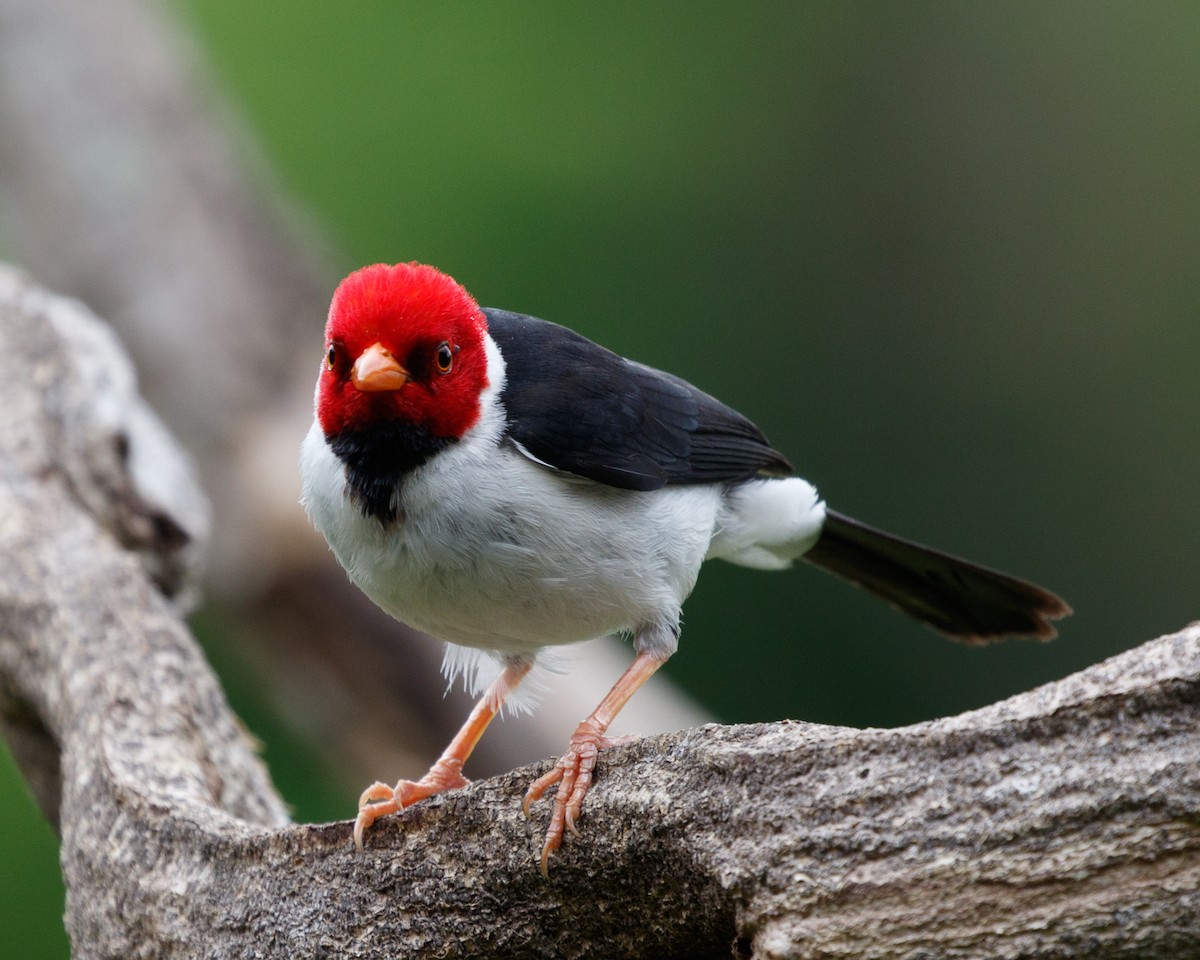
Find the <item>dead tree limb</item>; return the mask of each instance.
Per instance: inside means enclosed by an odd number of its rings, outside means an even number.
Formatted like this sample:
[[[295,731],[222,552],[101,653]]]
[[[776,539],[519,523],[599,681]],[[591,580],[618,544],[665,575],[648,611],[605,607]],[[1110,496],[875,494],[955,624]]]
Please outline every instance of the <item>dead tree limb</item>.
[[[373,828],[366,853],[354,853],[347,823],[291,826],[262,766],[177,613],[205,527],[202,502],[183,460],[135,392],[130,368],[111,334],[79,305],[47,294],[10,271],[0,278],[0,721],[46,815],[59,824],[68,895],[66,920],[76,957],[583,956],[927,957],[1193,957],[1200,951],[1200,624],[1147,644],[1061,681],[965,715],[897,730],[853,730],[794,723],[694,729],[640,741],[606,755],[587,807],[584,836],[567,844],[544,882],[534,865],[543,824],[521,818],[518,800],[532,770],[514,772],[423,803]]]

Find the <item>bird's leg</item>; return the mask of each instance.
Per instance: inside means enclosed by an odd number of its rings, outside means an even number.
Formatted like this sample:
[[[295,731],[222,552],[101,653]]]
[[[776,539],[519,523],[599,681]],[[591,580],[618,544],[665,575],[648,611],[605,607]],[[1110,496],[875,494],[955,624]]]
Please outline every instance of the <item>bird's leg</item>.
[[[617,714],[637,690],[666,660],[667,656],[642,652],[622,675],[597,707],[576,729],[570,739],[568,749],[553,768],[530,785],[523,800],[523,809],[528,816],[532,802],[541,798],[549,787],[558,782],[550,823],[540,857],[540,871],[548,877],[548,858],[562,843],[564,828],[577,837],[576,821],[580,815],[584,798],[591,784],[598,751],[621,741],[605,736],[607,729]]]
[[[427,773],[418,781],[401,780],[393,787],[377,782],[365,790],[359,799],[359,810],[354,827],[354,842],[360,851],[363,846],[363,833],[379,818],[399,811],[424,798],[465,785],[469,782],[462,774],[463,766],[490,723],[498,713],[505,699],[527,674],[531,667],[530,662],[507,666],[474,707],[466,722]]]

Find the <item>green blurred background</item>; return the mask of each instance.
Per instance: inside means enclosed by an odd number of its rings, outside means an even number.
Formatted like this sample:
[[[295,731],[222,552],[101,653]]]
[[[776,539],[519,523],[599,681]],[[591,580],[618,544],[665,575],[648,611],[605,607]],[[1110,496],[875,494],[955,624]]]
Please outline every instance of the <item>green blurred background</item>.
[[[478,4],[248,0],[177,0],[227,91],[240,105],[282,179],[328,230],[345,266],[416,258],[447,268],[483,302],[563,321],[624,354],[681,374],[752,416],[838,510],[1047,584],[1076,607],[1055,645],[1011,644],[980,650],[954,647],[835,582],[805,571],[774,576],[712,564],[687,608],[682,650],[668,672],[726,721],[797,718],[837,724],[894,725],[978,706],[1072,671],[1200,616],[1193,557],[1200,535],[1195,495],[1200,468],[1200,268],[1200,8],[1189,4],[732,3]],[[65,957],[54,840],[1,755],[0,816],[6,835],[0,879],[0,956]],[[302,749],[256,707],[252,683],[228,675],[233,702],[268,745],[267,757],[301,819],[343,817],[333,791],[287,777]],[[325,305],[315,304],[296,336],[317,336]]]

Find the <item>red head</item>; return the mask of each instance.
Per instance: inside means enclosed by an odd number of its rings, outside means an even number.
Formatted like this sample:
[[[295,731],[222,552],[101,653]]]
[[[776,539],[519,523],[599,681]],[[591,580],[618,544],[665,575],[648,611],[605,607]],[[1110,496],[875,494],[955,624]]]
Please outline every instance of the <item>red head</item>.
[[[409,422],[440,438],[459,438],[480,416],[480,394],[488,384],[484,346],[486,320],[473,298],[454,280],[433,267],[415,263],[367,266],[349,275],[335,290],[325,331],[325,353],[317,390],[317,416],[326,437],[388,421]]]

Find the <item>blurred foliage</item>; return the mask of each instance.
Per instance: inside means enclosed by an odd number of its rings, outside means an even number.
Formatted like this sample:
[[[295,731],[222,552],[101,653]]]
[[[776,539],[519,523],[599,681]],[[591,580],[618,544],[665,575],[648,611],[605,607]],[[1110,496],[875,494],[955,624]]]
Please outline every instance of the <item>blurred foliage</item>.
[[[771,576],[714,564],[703,571],[671,674],[728,721],[794,717],[840,724],[898,724],[979,705],[1063,674],[1197,617],[1197,575],[1186,559],[1200,537],[1194,480],[1200,463],[1200,323],[1200,123],[1200,8],[1185,4],[693,3],[685,5],[505,3],[482,5],[176,0],[287,186],[309,206],[345,254],[344,266],[419,258],[453,272],[482,301],[562,321],[623,353],[683,375],[752,416],[840,511],[1033,579],[1059,591],[1077,610],[1057,643],[972,650],[948,644],[829,579],[805,571]],[[297,336],[317,339],[325,305],[297,319]],[[19,802],[0,790],[0,815],[17,819]]]
[[[254,639],[224,611],[209,608],[193,617],[189,625],[204,649],[211,665],[220,678],[230,705],[256,739],[260,753],[270,769],[275,787],[288,802],[293,819],[302,822],[327,822],[347,818],[347,790],[311,745],[300,740],[294,726],[287,723],[261,694],[255,670],[247,668],[247,659],[236,654],[238,644],[254,643]]]
[[[58,866],[58,841],[49,825],[43,820],[16,767],[6,746],[0,740],[0,822],[3,826],[3,847],[0,851],[0,956],[7,958],[62,958],[68,956],[68,943],[62,922],[64,890]]]

